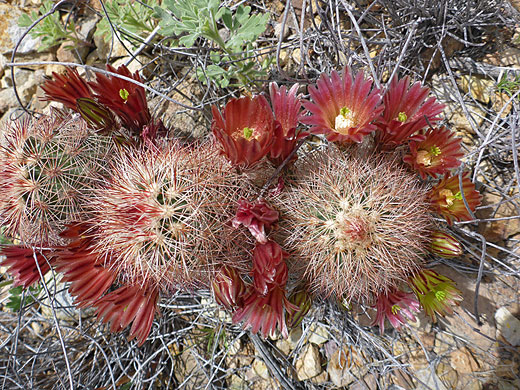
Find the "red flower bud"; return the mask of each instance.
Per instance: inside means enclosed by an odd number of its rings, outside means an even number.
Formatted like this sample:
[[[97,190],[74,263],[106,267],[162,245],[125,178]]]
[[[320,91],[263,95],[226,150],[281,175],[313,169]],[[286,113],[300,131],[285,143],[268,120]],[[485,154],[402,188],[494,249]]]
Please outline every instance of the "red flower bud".
[[[228,309],[231,309],[237,306],[239,306],[243,296],[246,291],[246,287],[244,283],[236,269],[228,266],[223,266],[218,272],[212,283],[215,300],[221,305]]]
[[[435,231],[431,237],[432,240],[430,245],[430,249],[433,254],[446,258],[450,258],[460,256],[463,252],[461,244],[453,237],[445,232],[439,231]]]

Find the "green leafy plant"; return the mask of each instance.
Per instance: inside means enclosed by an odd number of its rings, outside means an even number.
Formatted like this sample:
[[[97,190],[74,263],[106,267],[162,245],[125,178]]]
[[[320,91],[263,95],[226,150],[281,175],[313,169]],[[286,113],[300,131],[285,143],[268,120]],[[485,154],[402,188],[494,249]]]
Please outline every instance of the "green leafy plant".
[[[240,84],[247,85],[256,79],[264,76],[273,59],[267,57],[260,63],[253,59],[255,56],[254,43],[265,30],[269,14],[263,14],[251,15],[251,7],[240,5],[233,11],[229,8],[221,5],[219,1],[213,0],[164,0],[163,7],[155,6],[155,16],[160,19],[161,34],[165,36],[172,35],[179,35],[178,44],[187,47],[192,47],[198,38],[204,38],[216,44],[220,50],[211,54],[210,59],[212,63],[203,69],[197,69],[197,77],[204,83],[212,81],[221,87],[228,87],[232,79],[236,79]]]
[[[9,308],[14,311],[19,311],[21,307],[22,301],[23,286],[18,286],[10,289],[7,303],[6,303],[5,307]],[[41,286],[38,284],[34,286],[30,286],[28,290],[29,290],[30,294],[25,294],[25,305],[33,303],[35,298],[40,294],[41,290]]]
[[[512,79],[507,77],[507,75],[504,75],[498,83],[495,89],[499,92],[505,93],[510,96],[514,95],[520,88],[520,74],[516,74]]]
[[[135,39],[135,38],[144,37],[145,34],[153,31],[156,25],[156,21],[152,16],[153,12],[153,8],[159,4],[159,0],[154,0],[132,1],[132,2],[117,0],[112,0],[104,2],[106,14],[102,13],[103,18],[97,24],[95,35],[103,37],[104,41],[107,42],[111,41],[113,31],[111,25],[123,34]]]
[[[30,35],[34,38],[41,37],[41,45],[37,48],[40,53],[67,40],[78,41],[78,39],[75,34],[75,25],[71,18],[67,19],[67,23],[65,26],[60,18],[59,12],[54,12],[43,19],[31,30]],[[30,15],[26,14],[22,14],[18,20],[18,25],[21,27],[28,27],[43,15],[44,15],[50,11],[54,5],[53,0],[44,0],[43,3],[38,12],[33,11]]]

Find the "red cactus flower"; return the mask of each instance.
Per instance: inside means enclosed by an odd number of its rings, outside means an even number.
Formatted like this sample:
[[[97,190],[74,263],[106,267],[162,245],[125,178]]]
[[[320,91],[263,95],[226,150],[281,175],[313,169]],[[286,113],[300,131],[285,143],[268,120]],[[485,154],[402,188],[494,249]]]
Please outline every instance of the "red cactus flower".
[[[462,299],[461,292],[455,286],[455,282],[449,278],[442,275],[431,269],[424,269],[413,275],[409,280],[409,284],[419,300],[421,305],[434,322],[436,321],[436,313],[443,315],[454,313],[451,306],[459,304]]]
[[[213,118],[212,127],[212,131],[214,135],[219,142],[223,152],[232,164],[237,165],[250,166],[261,159],[268,154],[273,143],[276,132],[281,132],[281,128],[280,124],[274,121],[273,114],[265,97],[261,96],[257,96],[253,98],[245,97],[237,99],[231,99],[225,106],[223,116],[218,110],[216,106],[212,107]]]
[[[264,338],[275,333],[277,328],[284,337],[288,337],[288,331],[285,319],[285,312],[291,313],[299,309],[289,302],[285,295],[284,287],[274,287],[265,295],[261,295],[254,288],[250,288],[249,292],[244,299],[243,305],[234,313],[232,319],[234,323],[244,321],[243,325],[244,329],[251,327],[251,332],[255,335],[261,328],[261,333]]]
[[[430,199],[432,206],[436,212],[445,217],[449,225],[456,221],[472,220],[472,217],[465,204],[460,189],[458,176],[452,176],[446,175],[430,192]],[[465,172],[462,177],[462,186],[464,195],[472,213],[475,211],[476,207],[480,205],[481,199],[480,193],[475,190],[475,186],[468,177],[470,172]]]
[[[265,295],[275,286],[284,287],[287,281],[288,275],[287,266],[284,259],[290,255],[282,249],[279,244],[273,241],[269,241],[265,244],[257,243],[253,255],[253,266],[252,275],[254,279],[254,286],[258,293]]]
[[[447,233],[440,231],[436,231],[432,233],[431,239],[430,250],[433,254],[446,258],[451,258],[456,257],[462,255],[463,252],[461,244],[453,237]]]
[[[389,320],[391,324],[396,330],[400,330],[401,326],[406,323],[405,317],[412,321],[416,321],[416,317],[414,316],[414,312],[419,312],[420,306],[418,302],[411,293],[406,293],[395,288],[391,293],[383,293],[378,296],[375,306],[377,314],[371,326],[378,324],[380,329],[380,333],[384,334],[384,327],[385,317]]]
[[[55,101],[63,103],[67,107],[75,111],[76,111],[76,100],[82,98],[92,98],[93,94],[87,82],[80,76],[75,68],[67,68],[62,76],[54,72],[52,74],[54,80],[47,80],[41,87],[45,93],[45,95],[42,100],[49,101]]]
[[[72,240],[69,244],[59,249],[57,252],[55,263],[56,270],[64,275],[62,281],[70,283],[69,288],[69,292],[75,299],[75,304],[79,307],[85,307],[92,306],[109,288],[115,280],[116,276],[112,269],[103,266],[104,260],[100,254],[93,249],[93,235],[87,231],[91,228],[87,223],[77,223],[79,224],[69,225],[66,230],[62,233],[62,237]]]
[[[96,94],[95,97],[98,102],[112,110],[121,120],[123,125],[131,131],[137,134],[141,134],[143,127],[149,124],[152,119],[148,107],[144,88],[129,81],[115,76],[107,76],[97,73],[95,82],[90,82],[89,84]],[[142,82],[138,72],[132,74],[127,67],[123,65],[116,69],[107,64],[107,70],[137,81]]]
[[[4,260],[0,262],[0,266],[7,267],[7,271],[14,279],[13,286],[22,286],[26,288],[41,280],[41,275],[45,275],[50,269],[50,265],[54,264],[55,257],[53,251],[49,250],[38,250],[17,245],[8,245],[0,248],[0,255],[5,256]]]
[[[370,91],[372,87],[372,80],[365,80],[363,71],[354,76],[349,68],[345,67],[341,78],[337,71],[332,72],[330,78],[323,73],[315,86],[308,87],[313,103],[307,102],[303,105],[312,115],[301,119],[302,123],[312,125],[310,132],[316,134],[325,134],[328,140],[343,142],[348,141],[361,142],[364,136],[377,128],[371,122],[381,114],[383,108],[380,104],[381,98],[378,90]]]
[[[246,286],[236,269],[229,266],[224,266],[217,272],[213,281],[212,282],[212,286],[215,299],[217,303],[223,306],[227,309],[230,310],[242,304],[242,298],[246,291]]]
[[[278,212],[271,207],[266,201],[262,199],[255,202],[256,203],[251,203],[245,199],[240,199],[238,202],[239,206],[235,217],[232,222],[233,227],[238,228],[241,224],[248,228],[257,241],[263,244],[267,242],[266,230],[269,231],[273,224],[278,220],[279,216]]]
[[[130,331],[129,340],[136,338],[139,346],[144,343],[150,332],[157,307],[159,296],[158,290],[134,285],[121,287],[97,300],[93,305],[97,308],[96,315],[105,323],[111,322],[110,329],[111,332],[117,332],[122,330],[132,323]]]
[[[411,82],[409,76],[399,80],[395,78],[392,80],[388,90],[383,97],[384,103],[384,112],[377,124],[380,130],[378,134],[378,139],[381,144],[391,147],[404,143],[411,136],[418,131],[428,126],[437,123],[441,118],[437,116],[442,112],[444,105],[437,103],[435,97],[427,98],[430,92],[429,88],[421,86],[420,81],[410,85]]]
[[[460,159],[465,155],[460,146],[461,138],[455,137],[455,133],[443,126],[438,128],[431,128],[426,131],[419,132],[425,138],[421,141],[413,140],[410,143],[410,154],[404,156],[403,160],[407,163],[425,179],[429,175],[435,178],[446,173],[451,169],[460,166]]]
[[[301,96],[296,94],[299,87],[298,84],[293,85],[288,92],[285,86],[279,88],[277,84],[273,82],[270,85],[270,97],[274,112],[275,118],[281,125],[282,131],[277,133],[269,154],[269,159],[277,165],[280,165],[291,153],[297,145],[297,141],[307,136],[309,132],[297,131],[297,127],[301,116]],[[294,159],[297,159],[295,154]]]

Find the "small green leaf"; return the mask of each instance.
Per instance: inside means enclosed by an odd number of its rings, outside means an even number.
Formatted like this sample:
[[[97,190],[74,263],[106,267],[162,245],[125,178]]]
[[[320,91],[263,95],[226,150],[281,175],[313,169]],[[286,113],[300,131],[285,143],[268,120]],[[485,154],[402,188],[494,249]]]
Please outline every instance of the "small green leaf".
[[[221,8],[222,12],[222,20],[225,26],[230,30],[234,29],[233,28],[233,20],[231,11],[227,8]]]

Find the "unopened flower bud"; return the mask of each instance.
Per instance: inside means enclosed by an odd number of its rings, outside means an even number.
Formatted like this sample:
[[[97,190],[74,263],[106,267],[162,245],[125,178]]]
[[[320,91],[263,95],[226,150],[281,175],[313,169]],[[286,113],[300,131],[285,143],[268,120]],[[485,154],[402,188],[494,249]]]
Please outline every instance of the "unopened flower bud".
[[[298,307],[297,311],[291,313],[287,313],[287,324],[289,328],[293,328],[299,325],[305,316],[309,311],[312,305],[312,299],[310,295],[305,288],[301,288],[292,293],[290,297],[288,298],[289,302]]]
[[[86,122],[101,134],[107,134],[116,129],[117,125],[114,116],[110,110],[101,104],[100,104],[89,98],[77,98],[76,103],[77,109]]]
[[[214,296],[217,303],[223,306],[228,310],[240,305],[242,297],[246,291],[246,287],[237,270],[234,268],[227,266],[223,266],[217,273],[215,278],[212,283]]]
[[[463,252],[461,244],[453,237],[445,232],[439,231],[434,231],[431,237],[432,240],[430,245],[430,249],[433,254],[446,258],[450,258],[460,256]]]

